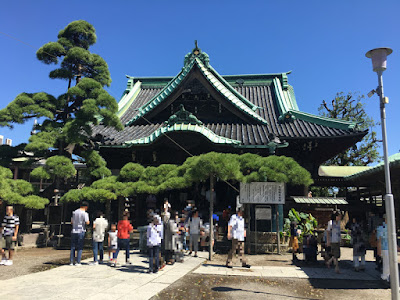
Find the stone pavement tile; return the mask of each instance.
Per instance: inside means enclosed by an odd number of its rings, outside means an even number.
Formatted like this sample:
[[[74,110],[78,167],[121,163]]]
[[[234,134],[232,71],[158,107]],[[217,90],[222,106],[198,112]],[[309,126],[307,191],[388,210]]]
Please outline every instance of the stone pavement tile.
[[[169,286],[169,284],[163,283],[156,283],[150,282],[133,291],[132,293],[128,294],[127,300],[128,299],[130,298],[128,297],[135,296],[131,298],[137,300],[145,299],[149,299],[161,291]]]
[[[183,273],[182,275],[174,275],[166,274],[161,276],[160,276],[151,281],[153,283],[164,283],[171,284],[179,279],[183,277]]]
[[[125,281],[117,284],[113,286],[108,289],[102,290],[101,294],[102,293],[109,293],[122,294],[126,294],[131,293],[140,287],[144,285],[140,284],[138,284],[134,282]]]
[[[126,295],[126,294],[108,293],[99,293],[87,298],[84,299],[87,300],[112,300],[125,299],[129,299],[129,297],[125,297]]]

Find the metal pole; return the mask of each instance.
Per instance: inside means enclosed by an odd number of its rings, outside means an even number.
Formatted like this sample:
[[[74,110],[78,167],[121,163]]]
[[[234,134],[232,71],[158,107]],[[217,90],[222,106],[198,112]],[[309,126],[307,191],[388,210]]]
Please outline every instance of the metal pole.
[[[212,260],[213,244],[214,239],[213,224],[213,215],[214,195],[214,177],[212,174],[210,177],[210,220],[209,239],[209,258],[210,262]]]
[[[397,247],[397,243],[395,219],[395,214],[394,201],[392,192],[391,188],[390,171],[388,157],[387,141],[386,130],[386,117],[383,86],[382,71],[377,71],[378,77],[378,94],[380,98],[381,125],[382,129],[383,152],[384,156],[384,168],[386,188],[385,202],[386,216],[388,228],[389,256],[390,276],[390,280],[392,299],[399,300],[399,274],[398,270]]]

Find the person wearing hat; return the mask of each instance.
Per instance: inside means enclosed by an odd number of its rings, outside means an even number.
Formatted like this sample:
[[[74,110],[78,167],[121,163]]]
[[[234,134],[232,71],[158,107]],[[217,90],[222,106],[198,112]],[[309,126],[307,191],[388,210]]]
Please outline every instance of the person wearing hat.
[[[246,264],[246,259],[244,255],[244,241],[246,237],[245,222],[243,215],[243,210],[239,207],[236,214],[232,215],[229,221],[228,226],[228,233],[227,238],[232,241],[232,247],[229,252],[227,258],[226,265],[228,268],[232,268],[232,261],[233,253],[238,250],[240,259],[243,267],[250,268],[250,265]]]

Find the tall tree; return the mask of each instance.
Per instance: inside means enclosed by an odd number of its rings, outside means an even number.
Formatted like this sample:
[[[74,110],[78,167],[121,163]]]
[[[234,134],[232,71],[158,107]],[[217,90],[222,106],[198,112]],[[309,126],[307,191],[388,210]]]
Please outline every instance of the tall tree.
[[[110,85],[111,79],[107,64],[100,56],[89,51],[89,47],[95,43],[97,38],[94,27],[86,21],[81,20],[72,22],[59,32],[57,42],[50,42],[41,47],[37,52],[37,58],[45,64],[53,64],[58,67],[49,73],[51,79],[61,79],[67,81],[67,92],[57,97],[44,92],[34,93],[22,93],[4,109],[0,111],[0,125],[12,127],[14,123],[23,123],[30,119],[44,117],[44,121],[36,128],[39,132],[31,137],[27,150],[36,151],[46,150],[50,147],[58,148],[60,154],[66,155],[67,150],[71,153],[74,146],[64,149],[69,145],[81,145],[95,141],[92,137],[92,125],[102,124],[121,130],[123,127],[115,113],[118,109],[117,101],[102,88]],[[76,86],[70,87],[75,79]]]
[[[112,175],[105,167],[105,163],[98,154],[93,152],[99,141],[99,137],[93,137],[92,131],[93,125],[100,125],[109,126],[119,130],[124,129],[119,119],[116,115],[118,108],[117,101],[103,88],[110,85],[111,79],[107,64],[100,56],[89,51],[90,46],[94,45],[97,39],[94,27],[86,21],[80,20],[72,22],[59,32],[57,41],[45,44],[36,53],[38,59],[46,64],[52,64],[57,67],[49,73],[49,77],[53,79],[61,79],[67,82],[67,92],[56,97],[45,92],[31,93],[21,93],[5,108],[0,111],[0,126],[12,127],[16,123],[21,124],[32,118],[41,118],[42,122],[34,128],[37,133],[31,136],[25,149],[33,152],[38,156],[44,157],[55,155],[54,151],[50,154],[48,149],[57,149],[57,154],[71,159],[73,153],[82,155],[90,161],[89,172],[95,178]]]
[[[327,165],[352,166],[365,166],[379,159],[379,155],[377,142],[376,133],[373,129],[378,124],[365,112],[365,104],[362,100],[366,97],[357,93],[350,93],[346,94],[342,93],[337,93],[335,98],[329,102],[323,101],[318,110],[321,116],[348,121],[357,122],[357,127],[361,130],[369,130],[368,134],[358,143],[334,157],[326,162]]]

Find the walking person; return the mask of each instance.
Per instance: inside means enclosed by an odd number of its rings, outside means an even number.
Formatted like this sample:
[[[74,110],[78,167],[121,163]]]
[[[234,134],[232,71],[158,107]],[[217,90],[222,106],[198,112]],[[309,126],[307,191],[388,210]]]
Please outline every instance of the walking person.
[[[108,222],[104,217],[103,213],[100,210],[97,214],[97,217],[93,223],[93,249],[94,261],[90,264],[94,265],[98,265],[99,261],[98,260],[98,253],[100,256],[100,263],[103,263],[104,254],[103,241],[104,243],[105,231],[107,230],[108,226]]]
[[[176,221],[176,216],[174,212],[171,213],[172,217],[165,223],[165,234],[164,238],[165,242],[164,241],[165,247],[165,257],[166,263],[171,265],[175,263],[176,239],[177,239],[178,227]]]
[[[188,224],[189,228],[190,240],[190,250],[189,254],[190,256],[193,250],[195,253],[194,257],[198,257],[197,253],[198,251],[199,240],[200,232],[203,226],[202,221],[199,217],[199,213],[197,209],[195,209],[192,214],[192,215],[189,220]]]
[[[382,270],[381,279],[386,281],[389,282],[390,271],[389,264],[388,242],[388,228],[386,222],[386,216],[384,216],[384,220],[385,220],[382,224],[382,225],[377,227],[378,253],[382,260]]]
[[[250,268],[250,265],[246,264],[246,259],[244,255],[244,241],[246,237],[245,222],[243,215],[243,210],[239,207],[236,214],[232,215],[229,221],[228,226],[228,234],[227,236],[228,240],[232,240],[232,247],[229,252],[227,258],[226,265],[228,268],[232,268],[232,261],[233,253],[239,250],[239,256],[243,267]]]
[[[70,264],[70,266],[74,266],[74,261],[76,266],[81,266],[81,258],[83,249],[85,233],[86,233],[86,225],[89,225],[89,216],[87,212],[88,206],[89,206],[87,202],[83,201],[80,206],[80,208],[76,209],[72,214],[71,223],[72,227],[71,238]],[[76,257],[75,255],[75,251],[77,251]]]
[[[352,242],[353,248],[353,259],[354,269],[356,272],[365,270],[365,264],[366,246],[364,238],[364,231],[362,226],[359,222],[358,223],[356,217],[352,218],[352,222],[348,227],[351,231]],[[361,261],[361,266],[360,263],[360,259]]]
[[[116,251],[118,247],[118,237],[117,235],[118,233],[116,224],[111,224],[111,227],[109,232],[108,233],[108,252],[110,263],[112,266],[113,264],[113,260],[114,254]]]
[[[335,271],[336,273],[340,273],[339,265],[338,261],[340,257],[341,228],[341,224],[342,214],[338,211],[336,211],[333,215],[331,220],[329,221],[327,231],[327,246],[330,247],[332,258],[327,261],[326,264],[329,269],[332,262],[333,260],[335,267]]]
[[[6,206],[6,213],[1,224],[0,231],[2,231],[4,245],[2,245],[2,260],[0,261],[0,265],[10,266],[13,265],[13,259],[15,247],[17,243],[17,237],[20,223],[18,215],[14,215],[14,211],[13,206]],[[6,251],[8,251],[8,260],[6,255]]]
[[[292,260],[293,262],[298,261],[296,254],[297,253],[299,248],[298,239],[298,232],[299,230],[297,226],[297,222],[293,221],[290,224],[290,236],[289,247],[293,248],[292,249]]]
[[[120,249],[125,249],[126,263],[126,264],[130,264],[130,234],[133,230],[133,226],[131,224],[129,220],[129,212],[125,211],[123,214],[123,220],[119,221],[117,226],[118,232],[117,234],[118,238],[118,247],[115,253],[114,254],[114,259],[113,264],[115,268],[117,264],[117,259]]]
[[[147,232],[147,243],[149,254],[149,268],[148,273],[153,273],[151,272],[157,273],[159,269],[159,253],[160,249],[162,232],[161,231],[159,226],[159,220],[157,216],[154,216],[152,222],[148,225]],[[154,259],[155,261],[155,266],[154,263]]]

